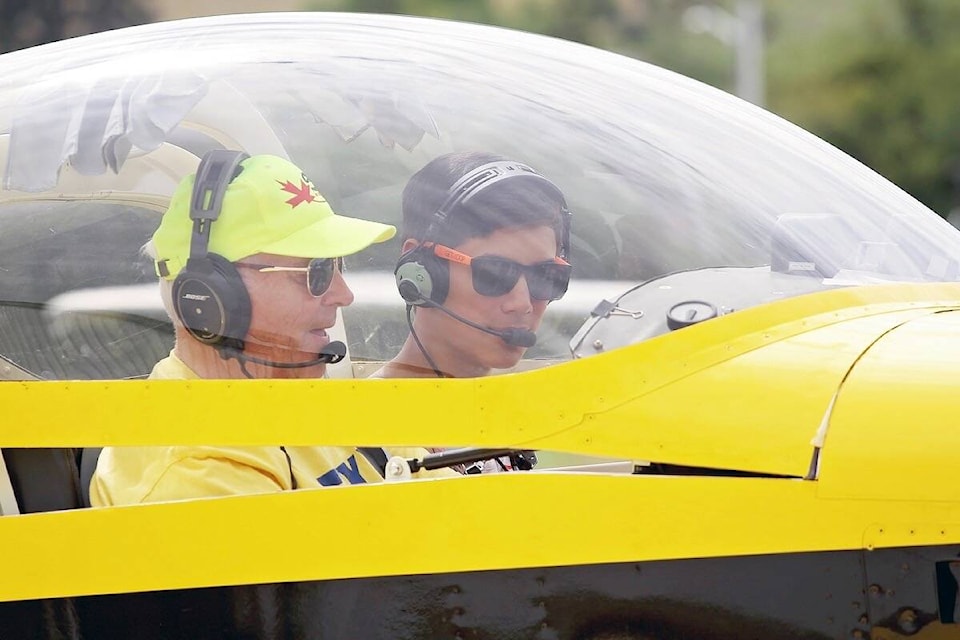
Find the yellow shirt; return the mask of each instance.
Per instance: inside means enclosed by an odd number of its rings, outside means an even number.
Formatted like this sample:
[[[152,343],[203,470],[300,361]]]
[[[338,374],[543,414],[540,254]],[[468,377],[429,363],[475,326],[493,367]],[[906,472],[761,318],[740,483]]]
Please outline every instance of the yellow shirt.
[[[288,447],[284,450],[279,447],[178,447],[105,447],[101,453],[90,487],[90,499],[93,506],[130,504],[243,494],[265,493],[292,489],[301,488],[382,482],[382,475],[355,447]],[[197,375],[171,352],[170,356],[158,362],[149,379],[198,379]],[[423,457],[428,452],[421,448],[384,449],[386,456]],[[422,471],[415,477],[455,477],[456,473],[448,469],[426,472]]]

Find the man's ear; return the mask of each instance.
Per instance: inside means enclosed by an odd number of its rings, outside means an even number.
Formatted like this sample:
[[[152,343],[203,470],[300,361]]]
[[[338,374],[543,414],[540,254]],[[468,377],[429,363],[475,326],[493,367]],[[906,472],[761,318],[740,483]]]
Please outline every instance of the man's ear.
[[[411,238],[407,238],[404,242],[401,249],[401,253],[404,254],[416,248],[420,243],[417,239]]]

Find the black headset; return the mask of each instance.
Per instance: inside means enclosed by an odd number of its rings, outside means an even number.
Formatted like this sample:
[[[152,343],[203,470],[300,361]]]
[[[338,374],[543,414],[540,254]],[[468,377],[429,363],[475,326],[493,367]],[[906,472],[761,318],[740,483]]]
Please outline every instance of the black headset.
[[[219,217],[228,185],[242,170],[240,163],[249,157],[247,153],[231,150],[212,150],[204,155],[198,167],[190,201],[189,216],[193,222],[189,259],[175,279],[172,288],[173,303],[177,316],[189,333],[200,342],[208,345],[243,350],[243,341],[249,329],[252,311],[250,297],[239,273],[232,263],[222,256],[208,251],[212,223]]]
[[[535,178],[547,187],[560,202],[561,229],[559,247],[559,257],[566,259],[569,247],[570,225],[570,214],[563,194],[555,184],[527,165],[518,162],[502,160],[483,164],[468,172],[451,186],[443,203],[434,214],[418,246],[401,255],[394,272],[401,297],[410,305],[443,305],[449,292],[449,264],[434,254],[432,244],[450,216],[459,207],[466,204],[483,190],[506,179],[522,177]]]

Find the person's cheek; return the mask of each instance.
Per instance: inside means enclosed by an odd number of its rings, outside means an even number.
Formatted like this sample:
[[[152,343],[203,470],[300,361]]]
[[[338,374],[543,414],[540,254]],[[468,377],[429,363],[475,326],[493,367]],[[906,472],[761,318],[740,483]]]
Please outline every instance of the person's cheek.
[[[547,301],[535,301],[533,304],[534,328],[538,328],[542,320],[544,314],[547,308]]]

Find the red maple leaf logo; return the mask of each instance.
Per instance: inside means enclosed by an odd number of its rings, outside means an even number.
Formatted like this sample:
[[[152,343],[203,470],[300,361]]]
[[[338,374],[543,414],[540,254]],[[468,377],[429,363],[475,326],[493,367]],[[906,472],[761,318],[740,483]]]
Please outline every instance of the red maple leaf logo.
[[[301,179],[299,187],[289,181],[283,182],[278,181],[282,190],[295,195],[285,202],[293,208],[304,202],[308,203],[312,202],[316,199],[312,189],[312,184],[307,181]]]

